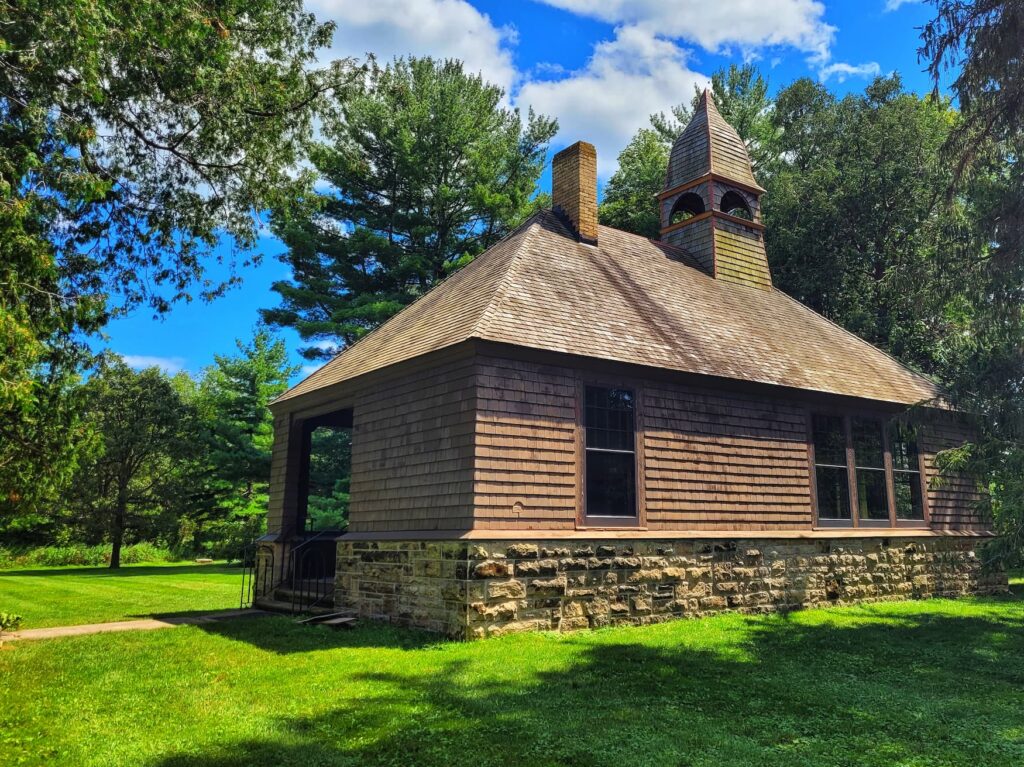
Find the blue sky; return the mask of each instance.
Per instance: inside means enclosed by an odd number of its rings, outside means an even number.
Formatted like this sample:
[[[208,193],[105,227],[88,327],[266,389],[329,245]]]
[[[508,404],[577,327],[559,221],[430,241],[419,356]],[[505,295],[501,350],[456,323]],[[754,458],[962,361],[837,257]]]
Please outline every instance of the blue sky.
[[[773,91],[799,77],[813,77],[840,94],[860,90],[875,75],[898,71],[910,89],[925,93],[931,86],[917,59],[919,27],[931,17],[932,7],[914,0],[721,0],[709,3],[705,0],[307,0],[307,7],[323,19],[334,19],[339,27],[327,58],[373,54],[384,59],[406,54],[456,57],[506,89],[510,104],[557,117],[561,127],[552,150],[581,139],[597,145],[602,183],[614,171],[616,154],[650,115],[691,97],[694,85],[704,85],[712,72],[732,62],[755,61],[767,76]],[[261,264],[243,270],[243,284],[211,303],[178,304],[163,320],[142,309],[109,325],[104,344],[135,366],[158,365],[171,372],[183,369],[197,373],[212,362],[214,354],[234,352],[234,339],[249,337],[258,318],[258,309],[278,304],[271,283],[288,277],[288,269],[275,258],[284,248],[269,235],[260,240]],[[306,365],[296,380],[312,370],[296,353],[301,343],[295,333],[284,330],[283,337],[296,364]],[[223,277],[226,268],[213,266],[211,277]]]

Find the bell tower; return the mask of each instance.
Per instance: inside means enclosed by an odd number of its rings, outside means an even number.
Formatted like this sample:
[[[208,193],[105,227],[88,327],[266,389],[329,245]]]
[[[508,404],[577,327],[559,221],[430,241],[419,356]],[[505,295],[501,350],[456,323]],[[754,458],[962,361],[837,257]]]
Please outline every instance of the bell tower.
[[[770,291],[772,284],[764,243],[764,226],[761,222],[760,196],[764,191],[754,178],[748,153],[741,138],[719,113],[709,90],[705,90],[690,122],[674,143],[671,152],[665,190],[658,196],[662,241],[683,248],[695,259],[703,270],[716,279]]]

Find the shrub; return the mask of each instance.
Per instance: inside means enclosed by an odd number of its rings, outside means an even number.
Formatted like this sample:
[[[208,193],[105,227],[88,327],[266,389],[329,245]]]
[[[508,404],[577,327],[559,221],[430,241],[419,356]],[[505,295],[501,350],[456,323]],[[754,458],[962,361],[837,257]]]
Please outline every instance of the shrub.
[[[15,567],[102,566],[109,565],[111,549],[108,543],[90,546],[82,544],[70,544],[68,545],[39,547],[16,553],[0,549],[0,569],[9,569]],[[151,543],[144,542],[123,547],[121,553],[121,564],[134,564],[150,562],[165,562],[178,560],[167,547]]]
[[[152,543],[142,542],[122,548],[121,560],[122,564],[133,564],[151,562],[168,562],[178,560],[168,548]],[[105,560],[109,563],[109,549]]]
[[[23,620],[21,616],[9,613],[0,612],[0,645],[2,645],[3,637],[4,633],[17,631],[20,627]]]

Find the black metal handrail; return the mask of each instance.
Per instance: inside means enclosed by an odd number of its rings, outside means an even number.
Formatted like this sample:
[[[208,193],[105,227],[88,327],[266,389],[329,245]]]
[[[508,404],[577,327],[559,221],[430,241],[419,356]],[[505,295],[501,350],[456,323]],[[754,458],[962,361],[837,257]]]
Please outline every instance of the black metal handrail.
[[[257,539],[253,539],[243,548],[242,563],[243,568],[240,601],[240,608],[251,607],[257,597],[266,594],[270,590],[275,568],[275,554],[274,547],[265,544],[261,545]]]
[[[301,609],[314,606],[327,597],[328,590],[322,582],[325,561],[323,551],[311,545],[337,533],[326,530],[322,530],[298,544],[289,551],[288,562],[284,578],[291,589],[291,613],[297,613]],[[309,604],[305,603],[307,596],[313,601]],[[311,574],[316,577],[312,579],[308,578]],[[317,565],[316,569],[311,565]]]
[[[312,548],[299,552],[297,546],[296,553],[291,560],[292,571],[291,576],[291,612],[295,613],[317,606],[333,592],[333,581],[325,577],[331,560],[322,548]]]
[[[279,580],[274,580],[276,569],[275,549],[272,545],[259,543],[258,539],[251,541],[243,555],[243,574],[240,607],[251,607],[257,598],[276,592],[279,588],[288,588],[291,592],[291,612],[295,613],[318,605],[333,593],[333,580],[327,577],[326,573],[333,573],[332,560],[334,555],[312,545],[338,533],[324,530],[316,533],[288,550]]]

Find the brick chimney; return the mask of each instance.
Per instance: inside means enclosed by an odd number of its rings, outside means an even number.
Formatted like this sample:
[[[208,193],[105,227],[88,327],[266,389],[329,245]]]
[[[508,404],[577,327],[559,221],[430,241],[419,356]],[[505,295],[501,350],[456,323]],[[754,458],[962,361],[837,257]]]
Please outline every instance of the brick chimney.
[[[553,208],[569,219],[580,241],[591,244],[597,244],[598,228],[596,149],[592,144],[580,141],[555,154],[552,163],[552,200]]]

